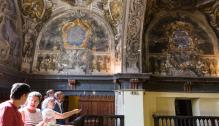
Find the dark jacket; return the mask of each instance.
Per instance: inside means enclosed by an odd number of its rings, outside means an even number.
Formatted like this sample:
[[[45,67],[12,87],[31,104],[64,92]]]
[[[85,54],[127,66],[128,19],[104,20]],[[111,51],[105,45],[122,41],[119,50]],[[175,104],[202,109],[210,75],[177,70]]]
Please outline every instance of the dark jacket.
[[[66,112],[64,110],[63,104],[62,102],[61,107],[62,111],[61,111],[59,106],[56,100],[55,104],[54,111],[61,113],[62,113]],[[56,123],[61,125],[65,125],[65,120],[63,119],[58,119],[57,118]]]

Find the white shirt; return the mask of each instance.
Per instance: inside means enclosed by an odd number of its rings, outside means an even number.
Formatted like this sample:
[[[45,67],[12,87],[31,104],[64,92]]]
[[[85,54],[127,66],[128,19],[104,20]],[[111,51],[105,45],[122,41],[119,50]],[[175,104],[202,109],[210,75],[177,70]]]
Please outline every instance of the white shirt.
[[[63,113],[62,106],[61,105],[63,104],[57,101],[55,102],[58,104],[60,111],[60,113]]]
[[[36,125],[42,121],[43,120],[40,109],[36,109],[36,112],[33,113],[29,112],[29,111],[26,107],[19,110],[19,111],[23,113],[24,115],[24,126],[29,125]]]
[[[48,119],[51,120],[47,123],[48,125],[46,126],[52,126],[56,125],[55,112],[54,110],[47,108],[42,111],[42,115],[43,119]]]

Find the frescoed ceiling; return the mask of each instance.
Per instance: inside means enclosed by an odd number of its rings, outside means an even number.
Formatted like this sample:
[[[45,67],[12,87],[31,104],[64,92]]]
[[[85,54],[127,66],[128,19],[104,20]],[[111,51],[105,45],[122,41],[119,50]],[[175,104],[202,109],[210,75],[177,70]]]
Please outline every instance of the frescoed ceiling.
[[[0,43],[0,63],[16,69],[19,70],[21,62],[20,52],[22,44],[20,43],[22,43],[21,19],[19,16],[18,6],[17,8],[16,3],[14,0],[0,0]]]
[[[22,0],[18,1],[12,0],[2,0],[1,3],[0,27],[1,31],[0,36],[0,64],[2,64],[20,70],[23,72],[35,74],[76,75],[100,75],[105,74],[110,75],[116,73],[150,73],[161,76],[181,76],[204,77],[214,77],[219,74],[218,60],[219,14],[219,0],[213,0],[132,0],[128,2],[125,0]]]
[[[144,38],[145,36],[144,45],[143,49],[147,50],[145,51],[144,70],[152,73],[156,75],[164,76],[197,77],[202,77],[217,76],[218,72],[218,39],[217,20],[217,13],[218,1],[210,0],[201,1],[185,0],[186,1],[157,0],[156,3],[151,2],[151,7],[154,9],[148,10],[148,15],[149,19],[145,20],[145,31]]]
[[[22,0],[19,4],[24,22],[24,46],[22,56],[23,61],[21,67],[22,71],[29,72],[36,74],[107,74],[111,74],[117,71],[121,71],[121,43],[122,37],[120,31],[122,31],[123,4],[123,0],[76,0],[72,1],[68,0]]]
[[[35,51],[35,57],[33,67],[33,72],[38,73],[63,74],[110,74],[112,71],[111,67],[113,63],[112,64],[114,50],[113,49],[114,42],[113,37],[113,33],[110,26],[102,19],[96,15],[88,12],[87,10],[68,10],[68,11],[57,16],[52,19],[44,27],[39,35],[37,42],[37,47]]]

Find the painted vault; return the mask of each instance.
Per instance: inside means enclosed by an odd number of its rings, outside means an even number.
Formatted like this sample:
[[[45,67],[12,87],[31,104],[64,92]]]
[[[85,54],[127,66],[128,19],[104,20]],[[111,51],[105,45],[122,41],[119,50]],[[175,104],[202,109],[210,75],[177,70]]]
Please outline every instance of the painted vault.
[[[113,34],[109,25],[102,18],[97,15],[86,10],[78,9],[70,10],[57,16],[50,20],[42,30],[38,37],[37,42],[33,65],[32,69],[34,74],[63,74],[67,75],[78,74],[80,75],[111,74],[113,70],[114,51],[113,46],[114,45]]]

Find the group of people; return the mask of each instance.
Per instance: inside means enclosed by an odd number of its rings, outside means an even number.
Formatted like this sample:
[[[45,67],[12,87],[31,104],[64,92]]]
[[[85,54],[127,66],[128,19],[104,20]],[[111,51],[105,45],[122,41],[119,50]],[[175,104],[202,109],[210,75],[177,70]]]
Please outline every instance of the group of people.
[[[41,93],[34,91],[31,92],[30,87],[28,84],[22,83],[16,83],[12,85],[12,86],[10,94],[10,99],[0,104],[0,126],[48,126],[65,125],[65,121],[64,119],[78,113],[80,113],[81,109],[76,109],[66,112],[64,112],[63,106],[64,96],[63,92],[60,91],[54,92],[54,90],[48,90],[47,95],[44,99],[42,103],[41,109],[37,108],[41,101],[42,97]]]

